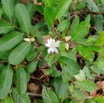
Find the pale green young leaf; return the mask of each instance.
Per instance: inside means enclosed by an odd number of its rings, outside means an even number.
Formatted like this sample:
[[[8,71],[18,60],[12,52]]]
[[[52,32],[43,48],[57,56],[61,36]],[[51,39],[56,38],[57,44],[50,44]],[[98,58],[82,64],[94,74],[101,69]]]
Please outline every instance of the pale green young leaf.
[[[26,73],[24,69],[25,68],[19,67],[16,73],[17,79],[16,87],[17,87],[18,94],[21,95],[25,93],[27,89],[27,80]]]
[[[1,75],[0,79],[1,77],[0,82],[0,99],[2,99],[6,97],[10,91],[10,89],[12,85],[13,72],[10,66],[8,66],[10,65],[6,66],[3,70],[1,74]]]
[[[4,34],[9,32],[13,30],[15,27],[14,25],[6,21],[2,20],[0,20],[0,34]]]
[[[22,62],[26,57],[31,49],[31,43],[26,42],[22,42],[24,43],[19,44],[10,54],[8,59],[10,64],[15,65],[16,65]]]
[[[0,39],[0,51],[5,51],[10,49],[17,45],[20,41],[21,42],[24,34],[20,32],[16,31],[13,31],[13,32],[5,36]]]
[[[80,69],[80,73],[76,75],[73,76],[79,81],[82,81],[86,79],[84,72],[81,70]]]
[[[54,16],[55,18],[54,13],[54,12],[52,8],[48,7],[44,7],[44,14],[45,20],[49,28],[53,27],[54,21]]]
[[[8,18],[9,18],[10,22],[12,22],[12,19],[14,15],[14,6],[15,2],[14,4],[15,0],[1,0],[1,3],[2,1],[4,11]]]
[[[31,22],[28,10],[27,9],[23,4],[17,4],[15,7],[15,14],[18,21],[21,29],[22,29],[22,31],[28,34],[31,32]]]
[[[72,1],[73,0],[61,0],[57,8],[56,7],[55,18],[57,19],[61,18],[63,15],[64,17],[64,15],[68,9]]]

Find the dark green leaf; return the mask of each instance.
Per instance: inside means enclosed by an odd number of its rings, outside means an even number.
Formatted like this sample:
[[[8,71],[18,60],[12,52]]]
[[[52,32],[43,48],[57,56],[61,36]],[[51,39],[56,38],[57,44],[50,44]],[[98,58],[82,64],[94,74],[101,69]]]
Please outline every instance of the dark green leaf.
[[[23,32],[27,33],[29,36],[29,34],[31,30],[31,23],[29,13],[25,6],[22,4],[17,4],[15,7],[15,14],[18,21],[20,25],[20,29],[21,28]]]
[[[54,16],[55,18],[53,9],[49,7],[45,7],[44,10],[44,14],[45,20],[49,28],[53,26],[54,20]]]
[[[34,70],[35,71],[36,68],[38,63],[37,61],[34,61],[30,63],[27,68],[28,68],[28,70],[31,74]]]
[[[13,32],[5,36],[0,39],[0,51],[5,51],[10,49],[17,45],[20,41],[21,42],[24,34],[20,32],[14,31]]]
[[[18,94],[21,95],[25,93],[27,89],[27,82],[26,73],[24,69],[25,68],[19,67],[16,73],[17,79],[16,87],[17,87]]]
[[[14,25],[6,21],[2,20],[0,20],[0,34],[1,34],[7,33],[11,31],[16,27]]]
[[[81,40],[82,39],[89,33],[90,23],[86,21],[82,21],[70,35],[71,35],[72,39],[72,41],[76,41],[76,42]]]
[[[12,19],[14,15],[14,2],[16,1],[12,0],[1,0],[2,2],[4,11],[8,18],[9,18],[10,22],[12,22]]]
[[[58,19],[63,16],[64,16],[64,15],[68,9],[72,1],[73,0],[61,0],[56,10],[55,14],[55,18]]]
[[[26,42],[22,42],[24,43],[19,44],[10,54],[8,59],[10,64],[16,65],[22,62],[28,54],[31,49],[31,43]]]
[[[10,91],[10,89],[12,84],[13,72],[10,66],[8,64],[8,66],[4,68],[1,74],[0,81],[0,99],[2,99],[6,97]]]

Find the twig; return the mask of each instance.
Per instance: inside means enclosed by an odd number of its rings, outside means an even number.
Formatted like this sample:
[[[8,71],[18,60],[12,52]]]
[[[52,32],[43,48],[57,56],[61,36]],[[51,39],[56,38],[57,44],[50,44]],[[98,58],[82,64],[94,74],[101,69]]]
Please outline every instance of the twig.
[[[28,95],[38,97],[42,97],[42,95],[38,93],[34,93],[28,92],[27,91]]]

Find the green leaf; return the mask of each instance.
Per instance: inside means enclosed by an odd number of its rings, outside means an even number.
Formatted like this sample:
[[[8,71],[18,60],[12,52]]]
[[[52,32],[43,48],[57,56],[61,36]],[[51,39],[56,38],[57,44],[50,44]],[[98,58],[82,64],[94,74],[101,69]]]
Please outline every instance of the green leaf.
[[[59,103],[59,101],[56,95],[51,89],[44,87],[43,86],[42,95],[42,96],[44,103]]]
[[[8,59],[10,64],[16,65],[22,62],[28,54],[31,49],[31,43],[26,42],[22,42],[24,43],[19,44],[10,54]]]
[[[16,87],[17,87],[18,94],[22,95],[23,94],[26,92],[27,88],[27,80],[26,73],[24,69],[25,68],[19,67],[16,73],[17,79]]]
[[[28,70],[31,74],[34,70],[35,71],[36,68],[38,63],[37,61],[34,61],[30,63],[27,68],[28,68]]]
[[[52,27],[54,22],[54,16],[55,18],[54,13],[54,12],[52,8],[48,7],[44,7],[44,14],[45,20],[49,28],[51,28]]]
[[[94,98],[95,101],[99,103],[104,103],[104,96],[98,96]]]
[[[6,97],[10,91],[11,86],[12,84],[13,72],[10,66],[8,66],[10,65],[6,66],[3,70],[1,74],[0,81],[0,99],[2,99]]]
[[[15,103],[30,103],[30,99],[27,93],[23,94],[24,95],[19,95],[16,88],[13,88],[12,91],[13,99]]]
[[[84,95],[80,89],[78,88],[74,88],[73,93],[74,91],[75,96],[80,100],[84,100]]]
[[[84,89],[85,91],[90,92],[97,89],[96,84],[94,82],[87,80],[83,80],[85,81],[77,81],[76,84],[77,85]]]
[[[68,9],[72,1],[73,0],[61,0],[56,10],[55,14],[55,18],[58,19],[63,16],[64,16],[64,15]]]
[[[12,0],[1,0],[1,3],[2,1],[4,11],[8,18],[9,18],[10,22],[12,22],[12,19],[14,15],[14,5],[15,3],[14,2],[16,1]]]
[[[36,58],[36,57],[38,53],[39,52],[35,49],[33,47],[27,56],[26,59],[29,61],[31,61]]]
[[[89,10],[90,8],[90,11],[99,12],[99,9],[94,0],[86,0],[86,1],[88,5]]]
[[[3,13],[3,8],[1,3],[0,6],[0,19]]]
[[[70,35],[71,35],[72,39],[72,41],[76,41],[76,42],[81,40],[82,39],[89,33],[90,23],[86,21],[82,21]]]
[[[36,99],[35,98],[34,103],[42,103],[44,102],[40,99]]]
[[[50,55],[50,56],[45,58],[46,61],[51,68],[54,63],[55,58],[54,55]]]
[[[68,29],[70,25],[70,22],[67,20],[63,20],[58,26],[58,30],[62,32],[63,31],[66,29]]]
[[[80,73],[76,75],[73,76],[79,81],[82,81],[86,79],[85,76],[84,72],[81,70],[80,69]]]
[[[71,68],[69,69],[75,70],[74,73],[76,70],[76,73],[79,73],[80,67],[76,62],[69,58],[64,56],[60,56],[58,59],[58,61],[62,64],[66,65],[67,66]]]
[[[0,39],[0,51],[5,51],[10,49],[17,45],[20,41],[21,42],[24,34],[20,32],[14,31],[13,32],[5,36]]]
[[[68,98],[68,85],[69,87],[68,82],[63,83],[65,82],[61,82],[60,86],[58,90],[59,90],[59,95],[58,95],[62,102],[66,99]]]
[[[77,49],[81,56],[82,56],[86,59],[90,61],[93,61],[94,55],[95,57],[93,50],[90,46],[86,46],[78,45]]]
[[[91,72],[90,68],[89,68],[86,66],[84,66],[83,71],[87,78],[90,79],[94,79],[94,76]]]
[[[17,4],[15,7],[15,14],[18,21],[20,25],[20,29],[21,28],[23,32],[27,33],[29,36],[29,34],[31,30],[31,22],[28,10],[26,8],[23,4]]]
[[[71,35],[79,24],[79,18],[80,17],[76,16],[72,23],[70,31],[70,33]]]
[[[76,9],[76,11],[83,10],[86,6],[85,2],[81,1],[77,4]]]
[[[52,7],[55,1],[53,0],[43,0],[45,5],[45,6],[50,7]]]
[[[104,31],[102,32],[101,32],[97,40],[96,41],[95,45],[98,46],[104,46]]]
[[[0,20],[0,34],[4,34],[9,32],[13,30],[15,27],[14,25],[6,21],[2,20]]]
[[[100,14],[96,16],[96,22],[95,20],[96,28],[97,33],[99,33],[103,31],[103,23],[104,25],[103,19],[104,21],[103,15]]]
[[[3,99],[2,102],[3,103],[14,103],[12,99],[13,98],[7,97]]]

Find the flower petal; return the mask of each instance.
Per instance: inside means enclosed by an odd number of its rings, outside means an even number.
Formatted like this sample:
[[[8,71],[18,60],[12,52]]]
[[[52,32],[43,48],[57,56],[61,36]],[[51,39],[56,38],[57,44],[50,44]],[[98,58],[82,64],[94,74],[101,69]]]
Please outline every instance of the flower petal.
[[[58,52],[57,48],[54,48],[54,50],[57,54]]]
[[[46,43],[45,45],[46,47],[50,47],[50,43]]]
[[[61,41],[56,41],[55,46],[55,47],[59,47],[59,45]]]

